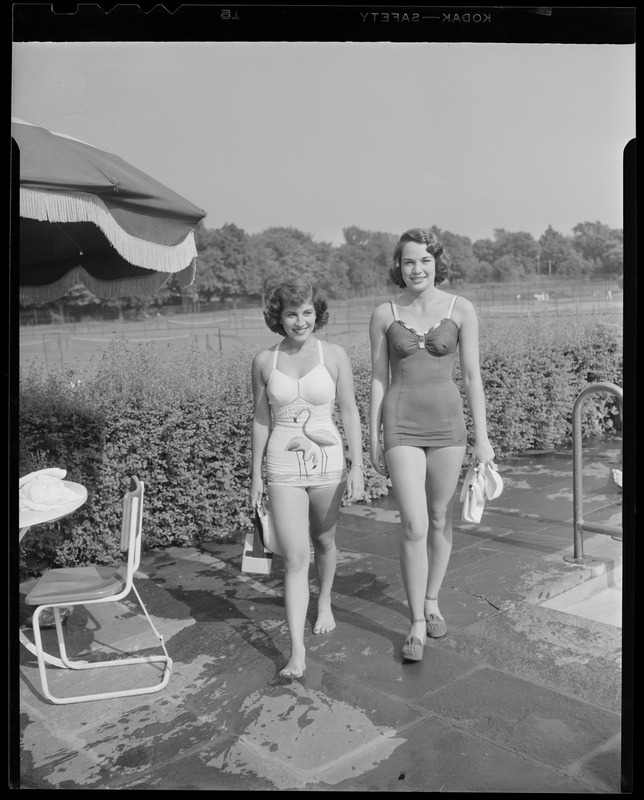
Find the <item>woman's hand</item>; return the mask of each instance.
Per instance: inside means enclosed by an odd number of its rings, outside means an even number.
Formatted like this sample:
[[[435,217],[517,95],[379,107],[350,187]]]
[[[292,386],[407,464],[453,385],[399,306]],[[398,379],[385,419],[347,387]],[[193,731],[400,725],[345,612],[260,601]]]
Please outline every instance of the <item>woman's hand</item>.
[[[264,487],[263,480],[260,478],[251,481],[250,494],[250,498],[251,506],[254,510],[254,508],[261,503],[263,497],[264,491]]]
[[[483,442],[475,442],[472,453],[475,462],[481,462],[485,463],[494,461],[495,453],[494,455],[494,450],[488,440]]]
[[[378,473],[386,477],[388,476],[388,471],[386,465],[386,460],[383,446],[379,442],[374,449],[372,447],[370,458],[372,465]]]
[[[361,500],[364,494],[364,471],[361,465],[356,464],[352,466],[348,474],[346,487],[347,493],[347,497],[346,498],[349,503],[359,500]]]

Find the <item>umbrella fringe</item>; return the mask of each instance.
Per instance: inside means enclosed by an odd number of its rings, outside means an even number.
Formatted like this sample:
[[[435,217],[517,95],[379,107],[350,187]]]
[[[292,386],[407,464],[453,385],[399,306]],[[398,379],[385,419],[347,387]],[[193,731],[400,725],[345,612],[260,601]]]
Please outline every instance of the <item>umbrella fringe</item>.
[[[176,280],[180,288],[185,288],[193,282],[196,269],[196,259],[193,259],[189,266],[172,275],[155,272],[148,275],[135,278],[130,277],[123,280],[110,280],[106,281],[95,278],[86,271],[81,265],[74,268],[55,283],[38,286],[19,286],[19,302],[23,304],[38,304],[50,302],[58,299],[75,287],[81,286],[86,288],[97,297],[103,299],[112,299],[149,294],[160,288],[172,277]]]
[[[176,273],[183,269],[198,255],[193,232],[188,233],[184,240],[176,245],[165,245],[138,238],[126,232],[115,220],[103,202],[92,195],[78,194],[45,193],[20,187],[20,216],[40,221],[68,223],[69,222],[90,222],[96,225],[104,234],[110,243],[126,261],[140,267],[165,273]]]

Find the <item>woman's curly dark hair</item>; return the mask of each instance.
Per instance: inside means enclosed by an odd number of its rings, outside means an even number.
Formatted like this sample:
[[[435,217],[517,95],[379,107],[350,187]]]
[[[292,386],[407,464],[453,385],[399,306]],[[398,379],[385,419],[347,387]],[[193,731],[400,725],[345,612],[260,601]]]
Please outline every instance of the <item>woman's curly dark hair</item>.
[[[318,330],[328,323],[329,316],[328,307],[326,299],[317,288],[303,280],[284,281],[273,288],[268,297],[263,313],[266,324],[271,331],[286,337],[286,333],[281,322],[281,316],[284,308],[288,306],[299,306],[310,302],[314,307],[316,316],[314,332]]]
[[[404,245],[408,242],[414,242],[426,245],[426,251],[435,257],[435,274],[434,285],[442,284],[447,278],[449,270],[449,261],[442,244],[433,232],[427,229],[414,228],[408,230],[402,234],[394,249],[393,258],[393,264],[389,272],[389,277],[394,284],[402,289],[407,288],[401,273],[401,258]]]

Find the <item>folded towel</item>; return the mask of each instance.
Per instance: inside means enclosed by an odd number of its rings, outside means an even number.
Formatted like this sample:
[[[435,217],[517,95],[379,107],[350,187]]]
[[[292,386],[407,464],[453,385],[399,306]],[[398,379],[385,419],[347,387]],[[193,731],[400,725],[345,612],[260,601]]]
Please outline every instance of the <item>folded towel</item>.
[[[479,480],[476,480],[464,486],[461,497],[463,502],[462,517],[464,521],[475,523],[480,523],[485,506],[485,496]]]
[[[19,480],[19,511],[29,510],[42,511],[54,509],[65,505],[78,499],[78,494],[64,484],[62,479],[66,474],[65,470],[53,468],[32,473]]]
[[[503,487],[503,482],[497,471],[496,465],[492,462],[480,462],[471,466],[466,474],[459,500],[463,503],[461,518],[465,521],[479,523],[481,520],[486,500],[494,499],[502,493]]]
[[[496,499],[503,492],[503,481],[497,470],[496,464],[493,462],[486,462],[481,465],[481,470],[485,483],[485,493],[488,500]]]

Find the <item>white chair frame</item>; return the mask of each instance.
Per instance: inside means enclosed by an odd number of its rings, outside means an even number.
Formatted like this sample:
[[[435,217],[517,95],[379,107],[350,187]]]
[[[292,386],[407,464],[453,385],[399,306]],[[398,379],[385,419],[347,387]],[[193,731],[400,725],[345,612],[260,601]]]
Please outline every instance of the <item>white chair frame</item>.
[[[86,595],[76,592],[66,598],[62,590],[56,602],[45,601],[37,605],[32,619],[35,647],[43,693],[48,700],[56,705],[153,693],[162,690],[167,684],[171,675],[173,662],[168,654],[163,637],[154,625],[134,583],[134,576],[140,565],[144,484],[133,475],[129,490],[124,496],[121,538],[121,550],[127,553],[125,583],[115,577],[113,581],[115,587],[122,587],[118,592],[105,596],[93,597],[90,590]],[[135,595],[163,651],[164,655],[138,656],[99,661],[71,660],[67,655],[60,609],[78,606],[86,606],[120,601],[132,591]],[[145,664],[164,664],[160,681],[143,687],[60,697],[53,695],[49,687],[46,663],[71,670],[87,670]],[[44,651],[40,626],[40,615],[46,609],[53,609],[60,659]],[[63,573],[73,581],[75,569],[80,576],[87,568],[77,567],[64,570],[50,570],[44,573],[25,599],[27,603],[33,605],[37,603],[39,586],[46,586],[55,573]]]

